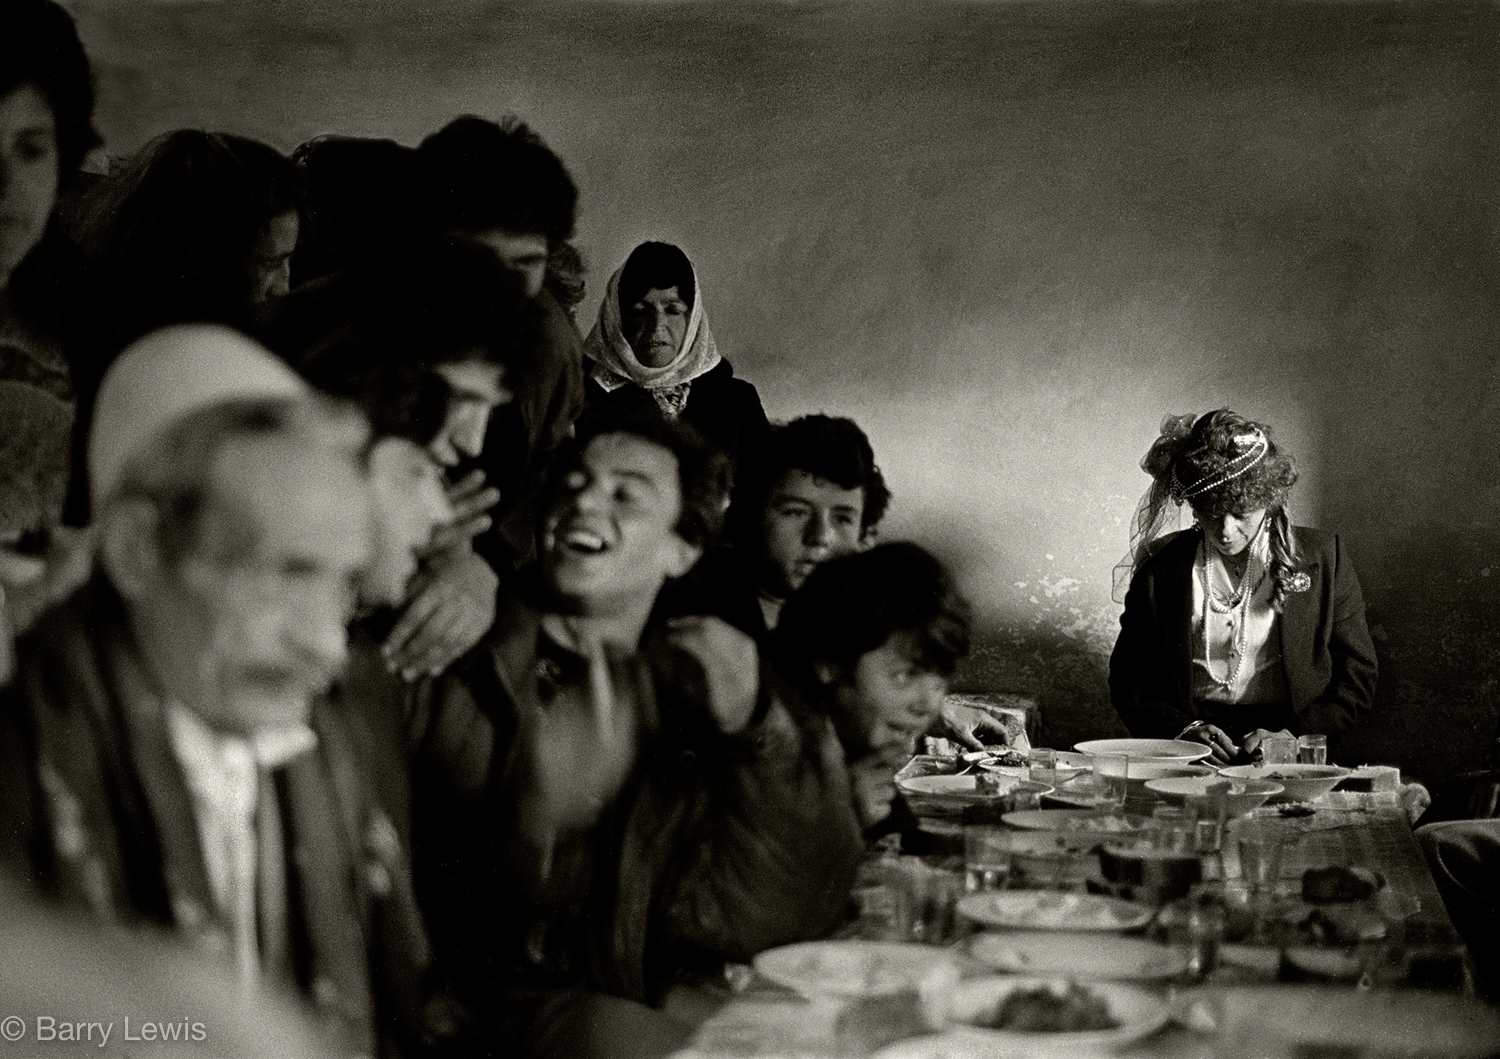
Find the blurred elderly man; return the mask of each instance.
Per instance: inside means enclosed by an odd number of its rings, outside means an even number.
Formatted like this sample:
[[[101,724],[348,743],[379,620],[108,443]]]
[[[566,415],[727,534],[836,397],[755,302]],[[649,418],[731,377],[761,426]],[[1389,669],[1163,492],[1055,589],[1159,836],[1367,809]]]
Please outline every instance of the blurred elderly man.
[[[528,589],[503,599],[496,628],[465,661],[422,690],[413,715],[418,885],[440,951],[497,1043],[531,1056],[664,1056],[687,1035],[653,1007],[687,974],[748,957],[765,947],[821,934],[840,921],[861,845],[839,749],[825,720],[788,706],[762,677],[753,640],[716,618],[684,618],[665,630],[646,631],[663,582],[686,573],[722,524],[728,489],[727,461],[685,426],[656,418],[599,423],[564,454],[551,484],[540,540],[540,569]]]
[[[0,858],[44,889],[109,921],[165,925],[228,960],[245,983],[306,996],[327,1025],[339,1051],[363,1055],[420,1045],[426,952],[396,831],[376,806],[341,719],[314,703],[342,666],[355,583],[372,552],[371,497],[358,457],[364,425],[325,409],[291,370],[253,342],[225,328],[196,324],[159,331],[130,346],[104,379],[92,422],[88,468],[97,507],[99,570],[79,592],[47,614],[19,644],[17,676],[0,701]]]

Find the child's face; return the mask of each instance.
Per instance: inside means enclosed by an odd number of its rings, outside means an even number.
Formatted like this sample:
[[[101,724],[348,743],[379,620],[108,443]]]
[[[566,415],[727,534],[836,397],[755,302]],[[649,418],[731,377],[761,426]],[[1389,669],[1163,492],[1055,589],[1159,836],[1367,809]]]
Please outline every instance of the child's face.
[[[861,656],[848,679],[838,684],[836,691],[839,705],[846,714],[859,719],[870,749],[876,751],[905,747],[925,728],[939,710],[947,689],[947,680],[938,674],[920,669],[912,659],[915,652],[907,635],[897,633],[880,647]]]

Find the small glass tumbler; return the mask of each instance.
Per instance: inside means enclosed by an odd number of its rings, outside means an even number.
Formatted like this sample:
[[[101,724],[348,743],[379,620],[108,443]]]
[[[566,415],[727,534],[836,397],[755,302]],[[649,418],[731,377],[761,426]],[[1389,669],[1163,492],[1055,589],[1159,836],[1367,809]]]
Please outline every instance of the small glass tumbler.
[[[1124,754],[1097,754],[1091,756],[1092,787],[1095,804],[1102,808],[1123,809],[1128,789],[1129,757]]]
[[[965,891],[974,892],[1006,889],[1010,882],[1013,864],[1014,832],[1006,828],[971,825],[964,828],[965,848]]]
[[[1049,748],[1033,748],[1027,753],[1028,776],[1033,780],[1054,787],[1058,785],[1059,779],[1057,768],[1057,751]]]
[[[1165,852],[1198,853],[1196,833],[1197,817],[1195,812],[1187,808],[1167,806],[1158,806],[1153,809],[1148,829],[1154,848]]]
[[[1304,735],[1297,738],[1298,761],[1303,764],[1326,765],[1328,744],[1326,735]]]
[[[1159,921],[1165,928],[1167,944],[1185,956],[1185,964],[1178,980],[1185,984],[1198,984],[1217,968],[1219,948],[1224,938],[1227,918],[1225,908],[1199,885],[1188,896],[1171,903],[1160,912]]]
[[[1242,878],[1254,893],[1271,893],[1279,880],[1286,837],[1285,832],[1270,821],[1244,821],[1234,829]]]
[[[1263,765],[1295,764],[1298,759],[1298,741],[1294,736],[1279,734],[1267,735],[1261,744]]]

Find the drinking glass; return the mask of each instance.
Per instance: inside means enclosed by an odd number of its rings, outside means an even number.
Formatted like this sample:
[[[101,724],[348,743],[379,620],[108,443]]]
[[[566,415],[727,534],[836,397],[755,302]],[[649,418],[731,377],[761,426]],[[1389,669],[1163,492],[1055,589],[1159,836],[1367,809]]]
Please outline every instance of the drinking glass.
[[[955,932],[955,906],[963,888],[963,883],[956,874],[927,864],[917,857],[902,857],[887,867],[887,884],[891,889],[895,904],[894,933],[898,940],[931,943],[945,943]]]
[[[1013,863],[1014,832],[1002,827],[976,826],[971,825],[964,828],[965,848],[965,889],[970,892],[1003,890],[1009,885]]]
[[[1303,735],[1297,739],[1298,761],[1304,764],[1327,765],[1327,739],[1326,735]]]
[[[1028,771],[1031,779],[1054,787],[1058,786],[1059,778],[1057,768],[1057,752],[1052,748],[1032,748],[1027,755]]]
[[[1128,786],[1129,758],[1124,754],[1097,754],[1091,756],[1092,789],[1096,805],[1107,808],[1122,809],[1125,803]]]
[[[1159,922],[1165,927],[1167,943],[1186,956],[1186,963],[1180,980],[1186,984],[1199,983],[1218,967],[1219,947],[1224,938],[1227,917],[1224,907],[1201,885],[1195,885],[1188,896],[1166,906],[1159,915]]]
[[[1255,893],[1268,893],[1274,889],[1279,878],[1286,837],[1284,831],[1268,822],[1246,821],[1235,829],[1242,878]]]
[[[1298,743],[1296,738],[1289,735],[1273,734],[1267,736],[1261,744],[1263,764],[1267,766],[1296,763],[1298,756]]]
[[[1153,809],[1148,828],[1155,849],[1171,852],[1197,853],[1197,815],[1191,809],[1168,806],[1158,806]]]

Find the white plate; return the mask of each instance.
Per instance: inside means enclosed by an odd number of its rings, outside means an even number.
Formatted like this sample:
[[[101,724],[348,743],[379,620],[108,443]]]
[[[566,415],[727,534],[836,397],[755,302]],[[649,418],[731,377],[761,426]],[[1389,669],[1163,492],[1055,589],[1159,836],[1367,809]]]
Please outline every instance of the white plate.
[[[991,802],[1018,789],[1033,791],[1039,795],[1049,793],[1053,788],[1044,784],[1036,783],[1013,776],[999,775],[987,776],[999,786],[997,790],[984,790],[979,787],[977,777],[970,775],[934,775],[911,777],[897,780],[896,786],[905,797],[911,810],[918,815],[952,815],[962,811],[963,807]]]
[[[1143,926],[1153,918],[1154,910],[1148,906],[1097,894],[1061,892],[1046,890],[1012,890],[970,894],[958,902],[957,911],[966,918],[987,926],[1028,930],[1071,931],[1129,931]]]
[[[1171,1009],[1165,1000],[1139,988],[1110,982],[1081,982],[1081,986],[1103,1000],[1117,1025],[1109,1029],[1053,1033],[992,1029],[970,1024],[975,1021],[992,1018],[1004,999],[1019,991],[1044,989],[1057,994],[1063,993],[1071,984],[1064,978],[994,976],[963,981],[953,992],[950,1013],[952,1032],[990,1038],[1014,1048],[1022,1045],[1030,1055],[1039,1046],[1044,1049],[1064,1045],[1076,1053],[1118,1049],[1160,1030],[1170,1019]]]
[[[1115,814],[1102,814],[1096,811],[1081,809],[1044,809],[1040,810],[1022,810],[1004,814],[1001,819],[1005,825],[1024,830],[1043,830],[1074,831],[1105,836],[1113,834],[1129,834],[1139,830],[1139,825],[1126,816]]]
[[[1115,739],[1092,740],[1075,744],[1074,750],[1086,754],[1125,754],[1133,759],[1168,761],[1198,761],[1211,755],[1211,749],[1203,744],[1181,740],[1121,738]]]
[[[807,997],[867,998],[886,995],[917,987],[933,975],[943,973],[953,965],[948,950],[925,945],[851,940],[802,942],[767,950],[754,957],[752,966],[765,978]]]
[[[971,941],[970,953],[976,959],[999,972],[1142,981],[1157,981],[1174,977],[1183,971],[1188,961],[1186,952],[1140,938],[1097,934],[1040,934],[1020,932],[983,932]]]

